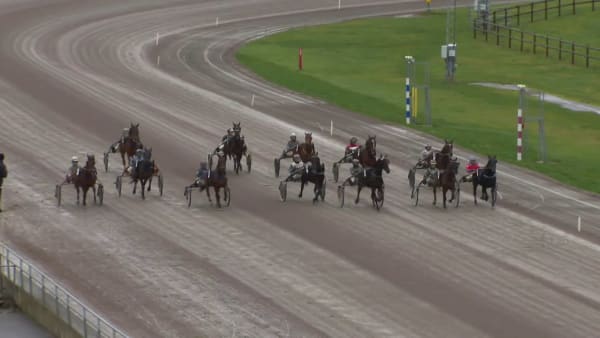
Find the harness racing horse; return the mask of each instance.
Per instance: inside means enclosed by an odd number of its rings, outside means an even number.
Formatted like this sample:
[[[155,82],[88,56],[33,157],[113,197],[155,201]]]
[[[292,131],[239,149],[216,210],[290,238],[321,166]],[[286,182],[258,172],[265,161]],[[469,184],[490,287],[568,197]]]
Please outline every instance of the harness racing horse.
[[[132,180],[134,184],[133,190],[133,194],[136,194],[137,184],[139,180],[141,187],[141,191],[142,199],[145,199],[145,186],[147,182],[152,180],[152,178],[158,170],[154,162],[151,158],[152,154],[152,149],[144,148],[142,159],[138,162],[137,167],[133,170]],[[151,184],[148,185],[148,191],[150,191]]]
[[[312,133],[305,133],[305,142],[301,144],[300,145],[298,149],[298,153],[300,156],[302,162],[305,163],[311,161],[312,157],[316,155],[316,152],[314,143],[312,143]]]
[[[389,164],[390,162],[386,155],[381,155],[376,161],[373,167],[369,169],[365,169],[365,174],[358,176],[357,185],[357,196],[355,200],[355,204],[359,204],[359,199],[360,193],[363,187],[371,188],[371,199],[374,207],[379,211],[384,202],[384,190],[383,171],[389,174],[390,172]]]
[[[247,149],[244,138],[241,134],[241,122],[233,123],[233,128],[234,134],[229,140],[226,146],[228,154],[233,157],[234,165],[234,170],[236,174],[239,174],[239,171],[243,170],[241,160],[244,154],[247,158],[248,171],[250,171],[250,163],[249,154],[247,154]]]
[[[481,185],[482,189],[482,194],[481,199],[487,201],[488,199],[487,189],[491,187],[492,201],[491,201],[493,207],[496,201],[497,186],[496,179],[496,168],[497,160],[495,155],[493,156],[488,156],[488,162],[483,168],[479,169],[472,175],[473,191],[474,202],[477,206],[477,201],[476,194],[478,185]]]
[[[130,165],[130,158],[134,156],[137,149],[139,148],[143,148],[143,144],[141,143],[139,133],[139,123],[134,125],[132,122],[129,129],[129,135],[124,139],[122,143],[119,144],[119,151],[121,155],[124,168]],[[125,159],[127,156],[127,164]]]
[[[214,171],[210,167],[209,175],[207,181],[206,190],[208,199],[212,204],[209,188],[213,187],[215,194],[217,198],[217,207],[221,209],[220,196],[220,189],[223,188],[224,190],[224,196],[223,200],[227,203],[227,206],[229,206],[230,200],[230,191],[228,185],[228,181],[226,175],[226,163],[227,155],[219,156],[218,157],[216,168]]]
[[[446,200],[447,202],[446,194],[449,189],[452,194],[450,200],[447,201],[450,203],[456,198],[457,198],[456,193],[458,190],[458,183],[456,177],[458,170],[459,165],[458,161],[452,161],[449,155],[441,156],[440,174],[438,182],[433,186],[434,200],[433,204],[436,205],[436,187],[442,187],[443,203],[443,208],[446,208]],[[456,205],[458,208],[458,203]]]
[[[97,203],[96,195],[96,191],[97,171],[95,167],[95,157],[92,155],[88,155],[86,163],[84,167],[78,169],[73,178],[72,176],[72,181],[77,192],[77,204],[81,203],[80,202],[80,188],[83,192],[83,205],[86,206],[87,193],[90,188],[92,188],[93,192],[94,203]]]
[[[371,136],[369,135],[365,143],[365,145],[360,148],[358,158],[361,165],[365,168],[374,168],[378,160],[376,150],[376,136]]]
[[[322,201],[324,200],[325,194],[325,167],[324,163],[321,163],[320,159],[317,153],[311,157],[309,162],[305,166],[304,172],[301,177],[301,187],[299,195],[299,198],[302,198],[304,187],[308,182],[314,183],[314,194],[313,203],[317,203],[320,195]]]

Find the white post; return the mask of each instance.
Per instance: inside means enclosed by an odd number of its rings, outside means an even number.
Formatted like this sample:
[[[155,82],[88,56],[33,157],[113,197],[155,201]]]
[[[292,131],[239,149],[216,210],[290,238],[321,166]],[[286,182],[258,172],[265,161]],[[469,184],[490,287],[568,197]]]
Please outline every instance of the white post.
[[[330,136],[333,136],[333,120],[331,120],[330,127]]]
[[[157,66],[160,66],[160,55],[158,55],[157,58]]]
[[[522,154],[523,146],[522,142],[523,136],[523,109],[525,90],[526,86],[521,84],[517,86],[519,89],[519,107],[517,113],[517,160],[520,161],[522,160]]]
[[[252,94],[251,102],[251,106],[253,107],[255,102],[255,94]]]
[[[219,17],[216,17],[215,27],[216,26],[220,25],[219,24]]]
[[[338,10],[342,9],[341,8],[341,0],[338,0]]]
[[[159,42],[159,34],[158,32],[156,33],[155,42],[156,46],[158,46]]]
[[[578,232],[581,232],[581,216],[578,216],[577,226]]]

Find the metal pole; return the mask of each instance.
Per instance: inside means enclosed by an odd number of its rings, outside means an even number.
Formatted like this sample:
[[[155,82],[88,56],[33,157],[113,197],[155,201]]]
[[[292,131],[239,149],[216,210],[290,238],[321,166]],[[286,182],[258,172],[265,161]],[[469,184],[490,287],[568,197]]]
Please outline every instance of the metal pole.
[[[406,124],[409,125],[411,118],[411,78],[413,75],[412,69],[414,61],[414,58],[411,56],[404,56],[407,64],[407,72],[405,82],[405,102],[406,106],[405,117]]]
[[[522,150],[523,145],[522,141],[523,137],[523,109],[524,99],[526,87],[525,85],[520,84],[518,85],[519,91],[519,107],[517,113],[517,162],[522,160]]]

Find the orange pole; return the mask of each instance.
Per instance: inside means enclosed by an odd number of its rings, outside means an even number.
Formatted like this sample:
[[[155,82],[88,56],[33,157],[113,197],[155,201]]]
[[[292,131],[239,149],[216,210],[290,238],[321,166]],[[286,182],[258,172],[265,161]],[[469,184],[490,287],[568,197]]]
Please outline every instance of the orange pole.
[[[303,53],[302,48],[299,48],[299,70],[301,71],[303,68]]]

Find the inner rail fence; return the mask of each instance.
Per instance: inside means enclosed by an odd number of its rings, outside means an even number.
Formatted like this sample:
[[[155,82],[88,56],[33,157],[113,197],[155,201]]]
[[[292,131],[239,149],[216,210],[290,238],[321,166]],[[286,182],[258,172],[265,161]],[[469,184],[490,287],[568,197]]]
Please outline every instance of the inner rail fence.
[[[575,15],[577,12],[577,8],[590,7],[593,12],[600,6],[600,0],[544,0],[523,4],[519,4],[514,6],[497,9],[491,12],[485,19],[494,24],[498,24],[506,26],[518,25],[522,22],[531,22],[545,20],[549,18],[567,15]]]
[[[33,298],[83,337],[110,338],[128,338],[128,336],[92,310],[37,268],[4,244],[0,242],[0,274],[8,281],[16,288]],[[7,292],[11,292],[9,287]]]
[[[559,16],[564,12],[560,8],[568,7],[572,9],[572,14],[576,13],[576,6],[591,5],[595,11],[596,3],[600,4],[600,0],[546,0],[525,5],[519,5],[494,11],[490,17],[481,15],[473,21],[473,38],[483,38],[487,41],[494,41],[496,45],[544,56],[556,58],[567,61],[574,65],[584,65],[589,68],[593,63],[600,64],[600,48],[592,47],[588,44],[583,44],[553,36],[526,31],[509,26],[514,22],[520,24],[522,16],[527,16],[532,23],[538,17],[547,19],[549,11],[556,10]],[[557,4],[553,7],[548,3]],[[530,10],[521,10],[526,7]],[[499,11],[503,15],[498,15]]]

